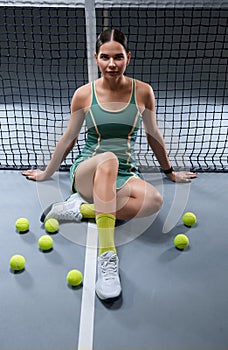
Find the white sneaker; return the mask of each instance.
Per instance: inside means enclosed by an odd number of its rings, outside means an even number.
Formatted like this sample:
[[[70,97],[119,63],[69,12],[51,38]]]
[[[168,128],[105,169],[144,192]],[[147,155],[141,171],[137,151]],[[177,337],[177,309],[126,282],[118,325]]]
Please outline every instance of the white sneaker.
[[[73,193],[67,200],[63,202],[54,203],[46,209],[42,215],[40,220],[43,222],[51,218],[55,218],[59,221],[72,221],[81,222],[81,221],[83,217],[80,211],[80,207],[82,203],[86,203],[85,202],[78,193]]]
[[[104,300],[116,298],[121,294],[121,286],[119,276],[119,260],[117,255],[112,251],[107,251],[98,257],[98,278],[96,284],[96,293],[101,300]]]

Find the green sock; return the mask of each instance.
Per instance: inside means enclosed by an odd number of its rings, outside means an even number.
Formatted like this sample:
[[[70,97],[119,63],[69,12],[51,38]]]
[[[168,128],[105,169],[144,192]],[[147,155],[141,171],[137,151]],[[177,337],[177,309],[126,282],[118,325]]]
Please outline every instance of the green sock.
[[[96,215],[96,222],[98,231],[99,245],[99,255],[100,255],[107,251],[111,250],[115,252],[116,254],[116,250],[114,242],[115,224],[116,219],[114,215],[106,213],[102,214],[100,214]]]
[[[95,213],[94,204],[89,204],[83,203],[82,205],[81,203],[80,209],[81,215],[82,213],[83,218],[88,219],[94,219],[95,217]]]

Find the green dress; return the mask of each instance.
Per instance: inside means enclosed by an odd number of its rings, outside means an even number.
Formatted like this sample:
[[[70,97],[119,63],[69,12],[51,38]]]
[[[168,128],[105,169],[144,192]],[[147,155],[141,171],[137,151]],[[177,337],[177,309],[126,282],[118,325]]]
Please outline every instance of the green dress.
[[[142,119],[136,103],[135,94],[135,81],[132,79],[132,91],[129,103],[122,109],[113,111],[105,109],[100,105],[96,97],[96,94],[94,82],[91,83],[92,95],[92,102],[89,110],[85,117],[86,125],[88,131],[85,145],[81,153],[76,158],[70,170],[70,174],[72,189],[75,193],[74,182],[74,176],[79,164],[85,160],[98,154],[110,151],[116,155],[119,161],[119,167],[116,186],[119,190],[131,177],[142,177],[139,171],[134,155],[134,145],[137,137],[137,133]]]

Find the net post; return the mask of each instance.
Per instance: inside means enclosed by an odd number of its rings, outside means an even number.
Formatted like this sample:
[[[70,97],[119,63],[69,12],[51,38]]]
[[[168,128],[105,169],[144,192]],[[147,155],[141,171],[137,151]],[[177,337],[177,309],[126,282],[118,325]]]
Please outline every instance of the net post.
[[[89,81],[92,81],[98,78],[98,75],[97,66],[95,62],[94,55],[95,50],[96,34],[96,21],[95,4],[95,0],[85,0],[85,6],[86,28],[87,49],[88,69],[88,77]]]

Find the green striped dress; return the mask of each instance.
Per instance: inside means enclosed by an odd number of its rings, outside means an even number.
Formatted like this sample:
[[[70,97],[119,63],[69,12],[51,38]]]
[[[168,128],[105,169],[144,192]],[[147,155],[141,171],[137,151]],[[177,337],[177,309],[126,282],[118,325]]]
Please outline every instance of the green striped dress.
[[[135,81],[132,79],[132,93],[128,104],[124,108],[117,110],[108,110],[103,108],[99,103],[97,99],[94,82],[91,83],[92,95],[92,102],[89,110],[85,117],[86,125],[88,131],[85,145],[81,153],[76,158],[70,170],[70,177],[73,191],[75,192],[74,183],[74,176],[78,166],[85,160],[98,154],[110,151],[116,155],[119,161],[119,167],[117,179],[117,189],[121,188],[131,177],[141,177],[134,155],[134,146],[141,121],[141,116],[136,104],[135,93]]]

